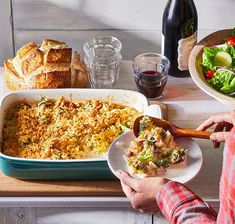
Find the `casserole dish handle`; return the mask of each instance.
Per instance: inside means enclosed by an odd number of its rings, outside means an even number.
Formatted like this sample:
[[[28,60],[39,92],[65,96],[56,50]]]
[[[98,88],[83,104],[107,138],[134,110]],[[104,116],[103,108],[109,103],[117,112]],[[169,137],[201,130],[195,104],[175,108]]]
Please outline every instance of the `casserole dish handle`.
[[[149,106],[145,108],[144,113],[144,115],[148,115],[154,117],[163,119],[167,120],[167,106],[159,101],[150,101],[150,105]]]

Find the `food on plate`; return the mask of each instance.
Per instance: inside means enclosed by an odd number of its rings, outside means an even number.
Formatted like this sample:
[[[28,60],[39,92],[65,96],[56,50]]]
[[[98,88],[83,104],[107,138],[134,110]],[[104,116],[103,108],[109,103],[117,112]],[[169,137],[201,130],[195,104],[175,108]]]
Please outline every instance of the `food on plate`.
[[[234,28],[229,37],[225,37],[225,42],[224,44],[211,47],[205,47],[203,52],[202,67],[203,73],[205,78],[210,85],[215,89],[222,93],[227,95],[235,93],[235,30]]]
[[[14,103],[6,112],[4,118],[4,122],[2,146],[2,152],[7,155],[17,157],[36,159],[49,159],[54,160],[94,158],[104,157],[111,142],[128,128],[132,127],[134,119],[139,115],[138,111],[131,107],[100,100],[80,100],[76,101],[68,100],[63,97],[56,99],[52,99],[44,97],[40,100],[27,100]]]
[[[172,164],[177,163],[185,159],[185,155],[186,149],[183,148],[177,145],[173,137],[169,131],[162,128],[156,126],[151,120],[148,116],[144,116],[140,121],[139,134],[137,138],[133,141],[132,141],[126,157],[128,168],[132,174],[136,174],[142,177],[159,175],[164,173],[165,169]]]
[[[84,63],[80,60],[80,56],[77,52],[72,52],[72,48],[70,48],[63,42],[58,42],[60,41],[45,39],[40,46],[34,42],[30,42],[20,48],[14,58],[10,58],[4,62],[5,73],[4,76],[5,82],[7,86],[10,90],[29,89],[55,88],[78,87],[87,87],[88,83],[86,68]]]

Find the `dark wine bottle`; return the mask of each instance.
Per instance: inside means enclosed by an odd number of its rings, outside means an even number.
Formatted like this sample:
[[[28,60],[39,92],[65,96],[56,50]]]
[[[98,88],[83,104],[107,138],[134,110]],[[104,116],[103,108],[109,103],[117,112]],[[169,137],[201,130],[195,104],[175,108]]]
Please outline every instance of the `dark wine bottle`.
[[[169,71],[169,75],[176,77],[184,77],[189,76],[188,65],[188,59],[191,51],[197,41],[197,32],[198,20],[196,8],[193,0],[169,0],[165,8],[163,16],[162,31],[162,39],[161,54],[165,55],[170,61],[171,65]]]

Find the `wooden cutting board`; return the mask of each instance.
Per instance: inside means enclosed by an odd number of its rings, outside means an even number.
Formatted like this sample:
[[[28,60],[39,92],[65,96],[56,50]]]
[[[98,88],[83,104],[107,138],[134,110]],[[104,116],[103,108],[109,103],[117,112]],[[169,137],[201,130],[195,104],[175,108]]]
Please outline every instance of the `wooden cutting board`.
[[[119,196],[124,195],[121,188],[119,180],[99,180],[79,181],[81,180],[75,181],[46,181],[24,180],[20,180],[10,177],[5,176],[3,173],[0,173],[0,181],[1,185],[0,190],[0,196],[115,196]]]
[[[92,180],[62,181],[48,181],[42,180],[44,181],[36,180],[21,180],[6,176],[0,171],[0,196],[123,196],[124,194],[121,187],[119,180]],[[167,119],[167,108],[164,104],[159,101],[151,101],[150,104],[156,104],[160,106],[162,113],[164,119]]]

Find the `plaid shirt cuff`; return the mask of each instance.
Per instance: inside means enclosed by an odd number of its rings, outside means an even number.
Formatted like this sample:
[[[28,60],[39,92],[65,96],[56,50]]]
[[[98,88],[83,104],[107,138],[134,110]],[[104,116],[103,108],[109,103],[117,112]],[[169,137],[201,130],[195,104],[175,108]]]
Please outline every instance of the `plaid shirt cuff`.
[[[169,181],[161,187],[156,199],[157,203],[163,214],[168,220],[172,220],[172,216],[173,216],[176,209],[183,204],[184,204],[195,199],[201,199],[194,193],[185,186],[177,182],[171,181]]]

